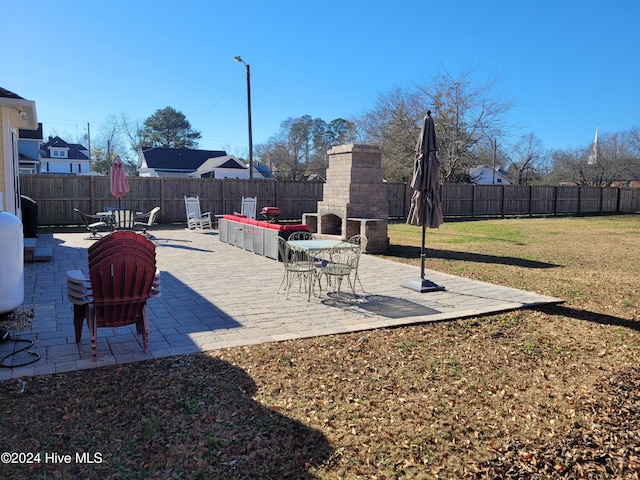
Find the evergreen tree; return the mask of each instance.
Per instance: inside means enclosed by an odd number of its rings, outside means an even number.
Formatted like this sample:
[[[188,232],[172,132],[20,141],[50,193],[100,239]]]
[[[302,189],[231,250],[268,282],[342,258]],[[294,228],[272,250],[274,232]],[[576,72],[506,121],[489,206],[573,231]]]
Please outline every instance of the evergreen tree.
[[[164,109],[159,109],[152,115],[145,120],[143,128],[139,132],[141,146],[150,146],[174,148],[193,148],[198,146],[197,140],[201,138],[201,133],[192,129],[190,124],[184,114],[167,105]]]

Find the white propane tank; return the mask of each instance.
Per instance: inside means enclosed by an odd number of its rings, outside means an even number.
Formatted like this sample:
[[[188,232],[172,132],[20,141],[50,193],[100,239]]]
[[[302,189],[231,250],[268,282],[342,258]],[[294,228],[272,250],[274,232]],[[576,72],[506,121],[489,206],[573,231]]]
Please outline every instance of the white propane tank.
[[[23,232],[22,223],[19,218],[8,212],[0,211],[0,314],[11,312],[20,306],[24,300],[24,255]]]

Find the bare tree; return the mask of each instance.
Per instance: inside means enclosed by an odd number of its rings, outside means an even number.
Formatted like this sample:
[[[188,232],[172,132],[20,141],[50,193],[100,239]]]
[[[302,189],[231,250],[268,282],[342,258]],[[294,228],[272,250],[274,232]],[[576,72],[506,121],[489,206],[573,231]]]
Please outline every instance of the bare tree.
[[[511,150],[509,170],[510,176],[515,183],[519,185],[527,185],[539,179],[546,173],[547,155],[543,147],[541,140],[532,133],[521,137],[513,146]]]
[[[594,181],[599,185],[611,185],[617,182],[625,182],[631,180],[637,180],[640,175],[640,161],[637,151],[637,144],[635,141],[633,131],[604,135],[597,145],[598,151],[597,158],[595,163],[590,164],[593,173]]]
[[[130,161],[129,150],[127,144],[122,134],[122,129],[119,119],[114,115],[109,115],[103,124],[100,125],[97,135],[92,140],[92,169],[96,172],[106,174],[110,172],[111,162],[116,155],[120,155],[127,169],[133,171],[135,165]]]
[[[127,142],[129,147],[129,155],[126,156],[133,163],[137,164],[137,159],[138,151],[142,143],[141,133],[144,127],[143,123],[137,120],[131,120],[125,113],[121,113],[119,120],[120,130]]]
[[[263,163],[269,163],[277,167],[277,177],[296,180],[305,178],[314,173],[324,177],[327,168],[326,153],[330,147],[340,141],[348,141],[354,137],[355,128],[353,124],[343,119],[337,119],[327,124],[324,120],[306,115],[296,118],[290,117],[282,122],[278,133],[269,139],[267,143],[257,146],[256,153]]]
[[[426,110],[431,110],[434,117],[438,139],[443,182],[467,181],[469,169],[476,164],[480,152],[497,136],[505,134],[504,119],[511,107],[511,103],[503,100],[495,92],[495,80],[475,87],[470,80],[471,72],[466,72],[456,78],[447,73],[435,75],[428,84],[418,85],[410,90],[395,88],[388,93],[379,95],[375,107],[356,121],[364,141],[380,145],[383,150],[383,165],[385,178],[392,181],[407,181],[411,178],[415,146]]]
[[[629,133],[631,145],[635,155],[640,158],[640,127],[633,127],[630,131]]]
[[[408,182],[412,176],[416,142],[418,138],[422,120],[426,113],[425,100],[417,90],[407,91],[396,87],[386,93],[378,95],[375,106],[369,111],[360,116],[355,122],[362,142],[380,146],[383,152],[382,160],[384,175],[388,181],[403,182]]]
[[[578,185],[610,185],[628,181],[640,179],[640,158],[638,154],[637,128],[628,132],[600,135],[597,144],[584,147],[573,151],[561,150],[553,153],[553,179],[572,182]],[[595,147],[597,154],[593,154]]]
[[[437,118],[436,122],[442,165],[442,175],[445,182],[455,181],[461,176],[465,177],[469,169],[477,164],[477,153],[506,132],[505,118],[512,106],[511,102],[505,100],[495,92],[497,80],[492,80],[475,86],[470,79],[473,72],[468,71],[455,78],[448,73],[434,76],[431,86],[422,87],[425,97],[434,105]]]

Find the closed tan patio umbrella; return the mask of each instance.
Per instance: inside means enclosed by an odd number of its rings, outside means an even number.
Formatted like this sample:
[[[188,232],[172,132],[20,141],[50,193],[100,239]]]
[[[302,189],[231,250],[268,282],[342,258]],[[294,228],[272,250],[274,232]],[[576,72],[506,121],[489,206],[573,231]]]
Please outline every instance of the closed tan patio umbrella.
[[[421,263],[421,275],[420,279],[404,283],[402,286],[421,292],[444,290],[444,287],[440,286],[425,278],[425,266],[426,250],[425,246],[426,228],[438,228],[443,222],[443,218],[440,194],[440,161],[437,154],[438,148],[434,122],[429,109],[423,121],[420,136],[416,145],[413,177],[410,185],[414,191],[412,195],[411,205],[407,219],[407,223],[422,226]]]

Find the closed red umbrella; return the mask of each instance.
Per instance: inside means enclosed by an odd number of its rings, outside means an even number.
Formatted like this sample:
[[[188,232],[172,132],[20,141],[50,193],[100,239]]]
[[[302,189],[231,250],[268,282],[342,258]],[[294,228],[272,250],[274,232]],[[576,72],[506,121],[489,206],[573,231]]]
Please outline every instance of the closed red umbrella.
[[[120,204],[121,198],[128,194],[130,190],[126,174],[125,174],[122,162],[119,156],[116,156],[112,162],[110,174],[110,186],[111,194],[119,200],[118,206],[120,209]]]
[[[426,250],[425,245],[426,227],[437,228],[443,223],[443,218],[440,195],[440,184],[439,180],[440,168],[440,161],[437,154],[438,148],[434,122],[431,116],[431,111],[428,111],[423,123],[420,135],[416,147],[414,167],[414,173],[411,184],[414,191],[408,216],[407,223],[422,226],[421,265],[421,278],[402,285],[406,287],[421,292],[444,290],[445,288],[425,279],[425,266]]]

